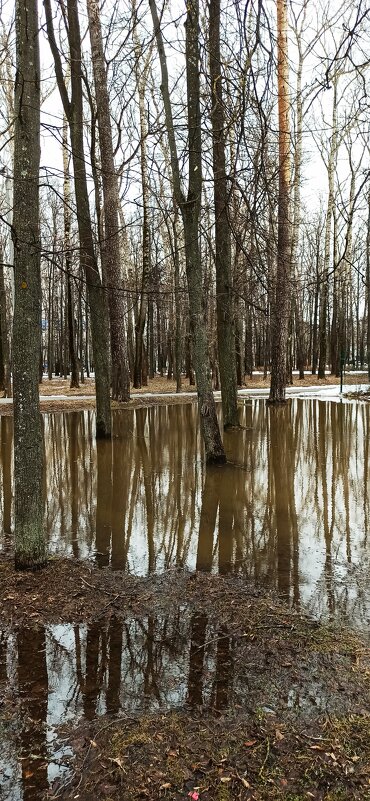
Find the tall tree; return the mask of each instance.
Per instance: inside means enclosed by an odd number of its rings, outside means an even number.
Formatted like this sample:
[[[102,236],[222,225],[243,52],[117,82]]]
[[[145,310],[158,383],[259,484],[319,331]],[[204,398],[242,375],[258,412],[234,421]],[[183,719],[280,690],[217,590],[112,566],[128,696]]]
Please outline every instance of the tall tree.
[[[119,197],[118,178],[114,162],[112,130],[110,116],[110,106],[107,82],[107,73],[103,47],[99,5],[98,0],[87,0],[87,6],[97,111],[104,206],[104,235],[102,251],[103,274],[107,282],[110,323],[110,333],[112,372],[112,398],[119,401],[128,401],[130,397],[130,382],[128,362],[126,333],[124,324],[125,306],[120,258],[119,237]]]
[[[217,316],[217,338],[224,426],[226,428],[238,426],[236,365],[234,336],[231,269],[231,240],[228,213],[228,194],[225,151],[225,128],[222,81],[222,69],[220,47],[220,10],[221,0],[209,0],[209,49],[212,109],[211,113],[212,129],[214,189],[215,237],[216,294]]]
[[[133,382],[135,389],[142,386],[144,371],[147,375],[147,369],[143,370],[144,344],[144,331],[148,313],[149,300],[148,296],[151,282],[151,246],[150,223],[150,187],[147,148],[148,126],[145,94],[147,86],[152,49],[150,48],[142,66],[141,62],[143,54],[136,27],[134,27],[133,36],[135,55],[135,69],[139,106],[140,142],[140,162],[142,205],[143,212],[142,223],[142,281],[138,313],[135,329],[136,336],[135,341],[135,360]],[[136,2],[132,1],[133,13],[136,17]]]
[[[68,126],[66,117],[64,113],[63,120],[63,137],[62,141],[63,149],[63,185],[64,207],[64,247],[67,295],[68,335],[68,342],[69,358],[71,370],[71,375],[70,388],[79,388],[79,375],[75,331],[73,308],[72,274],[71,255],[71,191],[69,168],[68,137]]]
[[[278,95],[279,163],[278,222],[277,258],[274,303],[272,311],[272,352],[270,402],[275,403],[285,402],[287,344],[288,342],[291,291],[291,235],[290,212],[290,181],[291,177],[290,156],[290,114],[288,48],[287,31],[287,0],[277,0],[277,71]]]
[[[44,0],[48,38],[53,57],[57,82],[65,114],[69,124],[72,154],[80,249],[80,260],[87,286],[90,314],[96,388],[96,437],[111,437],[109,330],[109,322],[106,292],[100,277],[93,241],[84,149],[81,36],[80,31],[77,0],[67,0],[68,39],[70,54],[71,97],[70,100],[64,78],[60,53],[55,37],[50,0]]]
[[[16,0],[16,59],[14,153],[13,235],[14,251],[15,301],[13,331],[14,450],[15,516],[15,566],[21,569],[38,569],[46,562],[46,542],[43,526],[43,448],[38,386],[39,376],[39,360],[41,341],[41,296],[39,206],[40,126],[40,72],[37,0]]]
[[[189,298],[190,322],[193,339],[193,353],[199,403],[201,429],[205,447],[207,462],[224,462],[226,458],[222,443],[211,384],[208,374],[208,347],[203,308],[202,266],[199,242],[199,223],[201,204],[202,178],[202,158],[200,102],[199,51],[198,29],[199,25],[199,0],[190,0],[187,4],[186,29],[186,58],[188,141],[188,190],[186,195],[181,186],[180,170],[170,96],[167,63],[162,33],[157,11],[155,0],[149,0],[161,68],[161,88],[165,113],[167,133],[169,140],[174,195],[182,216],[184,229],[186,268]]]

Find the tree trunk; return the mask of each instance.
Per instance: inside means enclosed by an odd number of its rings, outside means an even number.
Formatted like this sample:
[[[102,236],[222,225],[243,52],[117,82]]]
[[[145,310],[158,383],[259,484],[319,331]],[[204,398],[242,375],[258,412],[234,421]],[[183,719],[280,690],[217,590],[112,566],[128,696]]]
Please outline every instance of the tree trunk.
[[[98,0],[87,0],[87,4],[97,111],[104,206],[104,240],[102,256],[104,260],[108,289],[108,297],[110,324],[110,335],[112,370],[112,398],[119,401],[128,401],[130,397],[130,384],[124,316],[125,310],[122,275],[119,246],[119,192],[117,175],[115,170],[107,77],[102,38]]]
[[[11,387],[10,354],[9,349],[8,327],[7,320],[7,309],[5,283],[4,276],[3,255],[2,243],[0,241],[0,329],[1,351],[1,358],[2,384],[1,389],[3,389],[5,397],[11,397],[12,392]]]
[[[366,243],[366,282],[365,286],[367,311],[367,335],[366,339],[367,349],[367,355],[368,377],[370,381],[370,191],[367,198],[368,206],[367,232]]]
[[[319,360],[318,377],[324,379],[327,359],[327,315],[329,284],[329,274],[331,247],[331,233],[334,203],[334,182],[335,170],[338,146],[337,141],[337,79],[335,78],[333,82],[334,93],[333,100],[332,123],[332,132],[329,157],[327,166],[328,178],[328,196],[325,226],[324,259],[322,282],[320,297],[319,324]]]
[[[211,113],[213,156],[215,231],[216,300],[217,310],[217,340],[224,428],[236,427],[239,425],[237,404],[237,385],[236,368],[231,269],[231,251],[230,228],[228,214],[228,197],[225,150],[225,129],[220,46],[220,10],[221,0],[209,0],[209,31],[210,75],[212,91],[212,109]]]
[[[278,60],[278,102],[279,124],[279,177],[277,266],[272,324],[272,354],[270,399],[271,404],[285,402],[286,370],[287,349],[289,329],[291,285],[291,242],[290,219],[290,127],[289,78],[287,28],[287,0],[277,0],[277,38]]]
[[[16,0],[16,59],[17,67],[15,89],[13,230],[15,287],[15,301],[13,331],[14,424],[15,542],[15,567],[21,569],[38,569],[44,565],[47,557],[46,540],[43,527],[43,447],[38,385],[41,338],[41,287],[40,264],[39,197],[40,135],[40,75],[37,0]]]
[[[181,364],[182,358],[181,335],[181,321],[180,298],[180,264],[178,240],[178,213],[177,206],[175,203],[175,213],[173,223],[174,257],[174,264],[175,300],[175,360],[176,382],[176,391],[178,394],[181,390]]]
[[[148,293],[150,288],[151,266],[151,249],[149,211],[150,204],[149,189],[149,177],[147,159],[147,138],[148,134],[147,115],[145,104],[145,92],[148,78],[149,56],[146,57],[144,66],[140,70],[140,60],[142,56],[142,50],[137,33],[135,28],[133,35],[135,50],[136,78],[139,101],[140,135],[140,160],[142,191],[143,218],[142,229],[142,282],[138,317],[135,328],[136,335],[135,346],[134,387],[141,388],[143,381],[143,374],[144,332],[148,309]]]
[[[75,332],[73,308],[73,298],[71,278],[71,243],[70,239],[71,227],[71,192],[69,172],[69,163],[67,133],[67,121],[64,114],[63,125],[63,165],[64,179],[63,184],[64,206],[64,254],[67,283],[67,306],[68,328],[68,344],[71,375],[70,388],[79,388],[79,372],[75,341]]]
[[[46,15],[48,37],[53,56],[57,81],[65,113],[69,123],[74,174],[74,180],[80,248],[80,261],[84,271],[87,287],[90,312],[96,392],[96,437],[111,437],[109,330],[109,323],[106,293],[101,281],[94,249],[86,174],[83,131],[82,64],[81,45],[77,0],[67,0],[68,20],[68,35],[71,60],[71,102],[69,100],[63,76],[61,59],[54,34],[50,0],[45,0],[44,4]]]
[[[165,112],[167,132],[169,139],[174,194],[182,215],[185,241],[186,268],[189,298],[190,318],[190,326],[193,339],[193,353],[199,404],[201,430],[204,442],[207,462],[224,462],[226,458],[221,439],[213,393],[208,374],[208,347],[203,309],[202,269],[199,246],[199,221],[201,202],[202,176],[200,107],[199,50],[198,32],[199,20],[199,0],[189,0],[187,7],[186,30],[186,62],[189,153],[189,176],[187,197],[182,191],[171,103],[169,94],[168,73],[163,41],[155,1],[149,0],[153,21],[161,67],[162,79],[161,87]]]

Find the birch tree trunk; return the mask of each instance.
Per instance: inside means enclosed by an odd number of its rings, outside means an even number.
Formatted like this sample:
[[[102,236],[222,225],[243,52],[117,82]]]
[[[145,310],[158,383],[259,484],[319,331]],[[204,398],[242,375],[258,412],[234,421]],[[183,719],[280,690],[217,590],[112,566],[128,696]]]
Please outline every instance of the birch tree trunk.
[[[107,278],[110,325],[110,335],[112,370],[112,396],[114,400],[125,401],[130,400],[130,383],[125,326],[124,321],[125,307],[123,289],[122,270],[120,262],[119,233],[119,194],[118,181],[114,161],[112,131],[110,117],[110,107],[107,83],[107,74],[103,46],[99,7],[97,0],[87,0],[87,6],[97,111],[104,208],[104,234],[102,254],[105,263],[104,270]]]
[[[16,57],[14,158],[13,230],[15,287],[15,301],[13,331],[14,423],[15,540],[15,567],[21,569],[37,569],[45,565],[47,554],[43,523],[43,447],[38,385],[41,338],[41,296],[39,206],[40,126],[40,74],[37,0],[16,0]]]
[[[280,403],[285,401],[286,374],[286,362],[289,327],[291,288],[291,233],[290,210],[290,181],[291,177],[290,160],[290,114],[287,27],[287,0],[277,0],[277,39],[278,61],[278,104],[279,126],[279,176],[277,264],[274,303],[272,313],[272,361],[270,394],[269,399],[271,403]]]
[[[162,35],[155,0],[149,0],[160,62],[162,79],[161,86],[170,151],[172,174],[175,198],[181,212],[184,226],[186,269],[189,296],[190,326],[193,339],[193,355],[197,386],[201,429],[204,442],[207,462],[225,462],[226,458],[222,443],[212,388],[208,374],[208,346],[203,309],[202,269],[199,245],[199,222],[201,203],[202,174],[200,109],[199,54],[198,28],[199,24],[199,0],[190,0],[187,4],[186,31],[186,62],[189,153],[189,175],[187,196],[182,190],[171,103],[170,99],[167,64]]]

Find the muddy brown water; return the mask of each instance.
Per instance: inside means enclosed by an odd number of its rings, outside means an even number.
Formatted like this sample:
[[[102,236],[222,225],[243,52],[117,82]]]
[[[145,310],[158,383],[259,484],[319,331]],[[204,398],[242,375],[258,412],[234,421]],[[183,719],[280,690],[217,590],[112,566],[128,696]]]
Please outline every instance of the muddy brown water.
[[[296,399],[280,410],[270,409],[263,400],[246,401],[239,411],[244,430],[225,433],[228,465],[206,469],[203,463],[195,405],[153,407],[114,413],[114,436],[112,442],[94,442],[94,413],[84,412],[44,416],[45,470],[45,519],[51,553],[89,560],[139,575],[180,567],[225,573],[243,573],[248,579],[274,588],[290,603],[322,618],[346,623],[367,633],[370,617],[368,537],[369,505],[369,405]],[[242,651],[228,631],[216,631],[207,617],[179,609],[170,616],[116,623],[73,626],[69,623],[0,634],[0,686],[7,700],[0,712],[0,798],[9,801],[37,801],[56,778],[66,777],[73,755],[57,729],[60,725],[102,715],[205,704],[220,710],[259,696],[245,672]],[[2,476],[1,547],[5,547],[11,535],[13,506],[12,491],[12,419],[0,419]],[[328,701],[323,687],[313,687],[311,679],[305,686],[293,686],[284,704],[324,708]]]

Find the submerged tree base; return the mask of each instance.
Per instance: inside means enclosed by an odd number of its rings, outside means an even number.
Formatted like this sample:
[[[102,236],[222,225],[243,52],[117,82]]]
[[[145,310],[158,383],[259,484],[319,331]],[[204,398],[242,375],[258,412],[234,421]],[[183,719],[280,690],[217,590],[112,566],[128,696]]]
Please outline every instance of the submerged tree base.
[[[225,453],[221,453],[219,454],[212,454],[207,456],[206,460],[206,464],[209,465],[226,464],[227,460]]]
[[[282,406],[286,404],[287,402],[287,398],[273,398],[269,397],[266,401],[267,404],[271,406]]]

